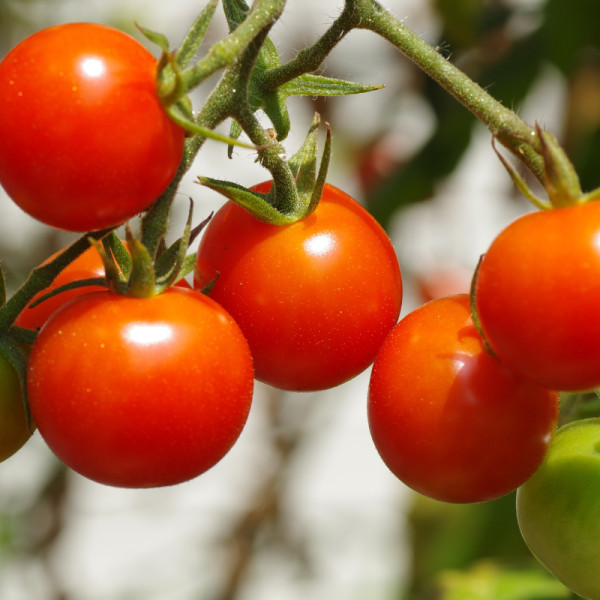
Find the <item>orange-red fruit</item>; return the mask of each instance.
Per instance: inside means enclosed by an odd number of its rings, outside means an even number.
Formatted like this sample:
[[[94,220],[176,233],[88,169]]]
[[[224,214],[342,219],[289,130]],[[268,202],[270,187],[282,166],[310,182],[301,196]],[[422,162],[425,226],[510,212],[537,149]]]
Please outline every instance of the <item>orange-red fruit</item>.
[[[422,306],[401,320],[384,342],[375,360],[369,388],[368,411],[370,429],[376,448],[391,471],[408,486],[424,495],[446,502],[469,503],[492,500],[510,492],[526,481],[540,466],[552,442],[558,417],[558,394],[520,377],[486,352],[471,318],[468,295],[457,295],[434,300]]]
[[[296,391],[313,391],[334,387],[358,375],[372,363],[381,344],[398,319],[402,297],[402,283],[397,257],[386,233],[367,211],[341,190],[326,183],[318,209],[306,218],[287,226],[270,225],[259,221],[233,202],[229,202],[218,211],[208,226],[199,247],[194,286],[201,289],[219,274],[210,296],[227,310],[239,325],[247,340],[253,356],[257,379],[278,388]],[[253,188],[262,192],[268,191],[272,182],[267,182]]]
[[[81,295],[57,311],[46,323],[33,346],[28,369],[27,387],[32,414],[42,436],[54,453],[73,470],[97,482],[114,486],[136,488],[163,486],[184,482],[206,471],[227,453],[242,431],[250,408],[253,389],[253,368],[248,346],[239,328],[223,308],[209,298],[191,290],[173,288],[150,299],[128,298],[104,291]]]

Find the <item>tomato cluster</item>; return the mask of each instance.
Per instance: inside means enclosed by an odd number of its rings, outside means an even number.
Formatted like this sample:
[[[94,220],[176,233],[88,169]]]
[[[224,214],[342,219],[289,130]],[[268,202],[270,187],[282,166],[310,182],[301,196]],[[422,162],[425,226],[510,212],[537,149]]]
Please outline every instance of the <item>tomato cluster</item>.
[[[600,321],[596,304],[600,293],[600,202],[590,202],[524,216],[500,234],[480,263],[472,293],[433,299],[399,321],[403,281],[391,240],[366,210],[342,191],[325,183],[319,201],[295,219],[281,212],[279,221],[259,220],[235,202],[227,202],[208,224],[194,262],[194,289],[181,278],[192,227],[168,250],[162,237],[151,250],[129,233],[124,247],[115,235],[73,259],[44,290],[29,296],[0,336],[0,460],[10,457],[27,441],[34,424],[55,454],[75,471],[95,481],[120,487],[152,487],[182,483],[208,470],[226,454],[240,435],[250,411],[254,379],[284,390],[308,392],[332,388],[350,380],[374,363],[368,394],[368,420],[374,444],[388,468],[412,489],[441,501],[463,503],[489,501],[518,488],[518,514],[523,535],[535,554],[565,583],[588,598],[600,599],[598,581],[583,569],[585,554],[597,556],[596,543],[579,544],[597,535],[599,426],[597,419],[563,428],[552,446],[558,419],[558,390],[582,391],[600,387]],[[156,89],[167,66],[172,81],[181,76],[175,53],[164,52],[161,63],[133,39],[109,27],[78,23],[49,28],[20,43],[0,63],[0,183],[19,207],[46,224],[73,231],[105,232],[150,207],[172,182],[182,161],[185,133]],[[272,200],[270,180],[244,191],[247,202]],[[306,195],[307,180],[289,160],[289,173]],[[110,243],[118,243],[129,267],[124,268]],[[31,354],[17,346],[22,340],[32,342]],[[61,253],[47,260],[47,268],[65,255]],[[91,278],[90,287],[73,287]],[[27,362],[25,378],[18,361]]]

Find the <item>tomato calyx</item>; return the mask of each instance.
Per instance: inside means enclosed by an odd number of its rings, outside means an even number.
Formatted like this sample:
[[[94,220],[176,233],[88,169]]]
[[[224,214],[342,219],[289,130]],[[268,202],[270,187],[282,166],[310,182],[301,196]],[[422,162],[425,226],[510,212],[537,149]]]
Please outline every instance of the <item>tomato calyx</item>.
[[[533,139],[524,140],[542,157],[545,175],[543,184],[548,196],[548,200],[542,200],[535,195],[524,180],[515,169],[498,150],[495,143],[496,138],[492,137],[493,148],[518,189],[533,205],[542,210],[548,210],[573,206],[600,199],[600,188],[586,194],[582,192],[580,181],[573,165],[560,145],[552,134],[544,130],[536,123],[535,128],[536,134]]]
[[[288,166],[293,178],[293,186],[290,190],[284,173],[275,172],[273,185],[268,193],[262,193],[250,190],[232,182],[217,180],[206,177],[198,177],[198,183],[220,193],[230,200],[238,204],[260,221],[276,225],[289,225],[312,214],[317,207],[323,191],[331,157],[331,132],[328,123],[326,141],[318,172],[317,170],[318,134],[320,115],[316,113],[303,145],[294,156],[289,159]]]

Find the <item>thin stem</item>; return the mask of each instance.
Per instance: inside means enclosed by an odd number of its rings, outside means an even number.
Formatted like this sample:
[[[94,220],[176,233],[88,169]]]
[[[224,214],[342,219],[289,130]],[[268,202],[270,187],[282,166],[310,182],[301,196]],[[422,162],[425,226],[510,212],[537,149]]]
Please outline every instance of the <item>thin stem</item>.
[[[375,0],[346,0],[346,7],[352,6],[362,18],[356,27],[372,31],[390,42],[466,107],[483,123],[501,143],[524,163],[540,182],[545,183],[543,159],[533,148],[539,148],[539,140],[535,130],[524,122],[512,111],[505,107],[409,29],[387,11]]]

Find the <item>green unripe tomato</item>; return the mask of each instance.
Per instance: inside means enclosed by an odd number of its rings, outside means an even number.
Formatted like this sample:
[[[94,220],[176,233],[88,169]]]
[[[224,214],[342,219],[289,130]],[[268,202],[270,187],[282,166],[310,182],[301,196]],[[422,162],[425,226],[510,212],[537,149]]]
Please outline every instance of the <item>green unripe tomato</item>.
[[[579,595],[592,600],[600,600],[600,417],[572,423],[559,429],[543,464],[533,476],[519,488],[517,495],[517,514],[521,533],[530,550],[554,576]]]
[[[31,435],[27,427],[25,410],[18,375],[12,366],[4,356],[0,353],[0,462],[8,458],[18,451],[28,440]]]

